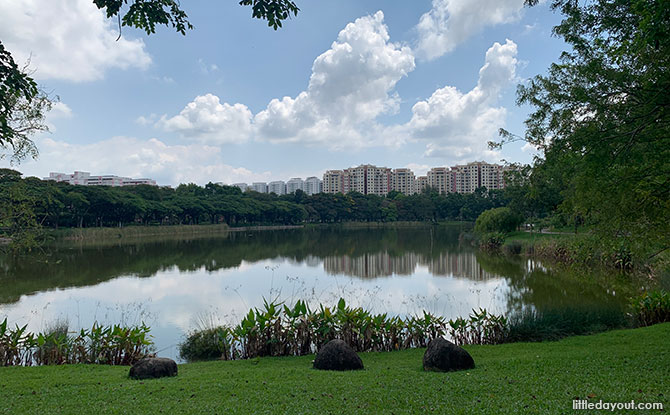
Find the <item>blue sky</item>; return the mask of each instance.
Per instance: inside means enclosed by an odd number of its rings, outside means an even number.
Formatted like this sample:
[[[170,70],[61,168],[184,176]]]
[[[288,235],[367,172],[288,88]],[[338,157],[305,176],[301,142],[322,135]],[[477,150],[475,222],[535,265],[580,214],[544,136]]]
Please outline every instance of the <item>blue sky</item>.
[[[411,167],[420,175],[428,168],[476,160],[531,162],[532,150],[512,143],[501,152],[489,151],[485,142],[496,138],[500,126],[522,135],[528,108],[514,106],[516,84],[546,70],[559,56],[564,44],[550,34],[559,19],[544,3],[531,9],[522,7],[523,0],[388,0],[380,1],[328,0],[296,2],[302,11],[276,32],[250,16],[250,10],[234,1],[181,2],[195,28],[184,37],[165,27],[150,37],[135,29],[123,28],[121,41],[114,21],[106,20],[89,0],[0,0],[0,38],[20,63],[29,59],[37,82],[62,100],[47,117],[51,132],[34,137],[41,156],[13,167],[28,175],[45,176],[51,171],[70,172],[76,170],[156,179],[159,184],[271,181],[322,174],[326,170],[368,163],[390,167]],[[10,166],[6,158],[0,164]]]

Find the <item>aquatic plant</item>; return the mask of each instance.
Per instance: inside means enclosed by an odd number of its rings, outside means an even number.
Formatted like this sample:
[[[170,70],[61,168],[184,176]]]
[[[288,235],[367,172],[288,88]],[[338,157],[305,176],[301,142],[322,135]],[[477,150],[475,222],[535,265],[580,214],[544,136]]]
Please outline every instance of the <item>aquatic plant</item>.
[[[508,319],[500,314],[500,316],[489,313],[484,309],[480,308],[478,311],[473,309],[468,319],[460,318],[448,321],[450,327],[449,334],[456,344],[497,344],[502,343],[507,339],[508,331]]]
[[[0,365],[4,366],[23,365],[94,364],[121,365],[130,365],[150,354],[153,346],[148,327],[143,324],[135,327],[123,327],[118,325],[104,326],[96,324],[89,330],[83,329],[75,335],[69,333],[66,325],[61,325],[38,334],[27,332],[27,326],[10,328],[6,318],[0,324]]]
[[[632,298],[631,301],[632,314],[635,319],[637,324],[641,326],[647,326],[670,321],[670,293],[664,290],[656,290],[643,293],[642,295]]]
[[[425,347],[433,338],[451,335],[458,344],[490,344],[503,342],[505,338],[507,321],[504,317],[491,314],[484,310],[474,311],[459,330],[448,330],[452,321],[448,322],[443,317],[434,315],[425,311],[421,314],[402,318],[385,314],[374,314],[360,307],[351,307],[341,298],[335,307],[328,307],[321,304],[313,311],[305,301],[300,300],[292,307],[277,301],[268,301],[264,299],[262,308],[251,308],[237,326],[224,326],[191,332],[180,346],[180,356],[189,361],[217,358],[227,360],[252,358],[266,356],[299,356],[313,353],[330,340],[341,339],[346,342],[357,352],[374,351],[388,351],[420,347]]]

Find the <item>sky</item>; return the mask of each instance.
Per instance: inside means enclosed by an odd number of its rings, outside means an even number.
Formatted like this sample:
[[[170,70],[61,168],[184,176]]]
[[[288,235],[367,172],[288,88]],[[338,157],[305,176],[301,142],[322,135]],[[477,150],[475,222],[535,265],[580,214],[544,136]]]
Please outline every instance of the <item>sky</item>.
[[[295,0],[301,11],[276,31],[251,16],[251,9],[233,0],[203,0],[181,3],[195,29],[183,36],[164,26],[148,37],[142,30],[123,27],[120,39],[116,20],[106,19],[90,0],[0,0],[0,39],[20,64],[28,62],[41,88],[60,99],[46,118],[51,131],[34,136],[40,156],[11,166],[7,156],[0,161],[0,167],[13,167],[28,176],[46,177],[51,172],[82,171],[156,180],[160,185],[253,182],[322,175],[326,170],[346,168],[366,163],[394,168],[411,167],[419,176],[431,168],[474,161],[531,163],[535,150],[522,143],[509,144],[500,151],[490,151],[486,142],[497,139],[500,127],[522,136],[529,108],[515,105],[516,86],[537,74],[544,74],[566,46],[550,32],[561,19],[544,3],[532,8],[523,7],[523,0]]]

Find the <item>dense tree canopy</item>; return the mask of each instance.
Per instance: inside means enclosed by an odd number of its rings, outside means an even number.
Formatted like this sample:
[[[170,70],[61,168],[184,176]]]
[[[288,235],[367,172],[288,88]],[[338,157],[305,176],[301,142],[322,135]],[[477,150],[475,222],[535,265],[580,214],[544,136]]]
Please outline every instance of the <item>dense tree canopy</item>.
[[[508,233],[517,229],[521,222],[520,216],[516,214],[508,207],[500,207],[498,208],[490,209],[483,212],[477,219],[475,225],[475,231],[481,233],[499,232],[504,233]]]
[[[155,225],[225,223],[234,226],[282,224],[291,225],[307,223],[424,221],[464,220],[473,221],[485,210],[502,206],[507,199],[501,190],[488,191],[483,188],[472,194],[452,194],[442,195],[429,190],[423,193],[409,196],[393,192],[386,197],[356,193],[342,194],[329,194],[321,193],[310,196],[301,191],[282,196],[252,192],[243,193],[237,188],[209,183],[203,187],[193,184],[183,184],[175,188],[150,186],[146,185],[123,187],[83,186],[41,180],[33,177],[23,178],[15,170],[1,169],[0,174],[0,210],[13,210],[14,214],[0,216],[0,227],[6,231],[15,231],[29,222],[15,220],[20,207],[22,218],[28,215],[44,227],[80,227],[123,226],[136,224]]]
[[[561,194],[560,209],[569,216],[586,219],[600,233],[634,243],[642,241],[657,245],[660,250],[670,247],[670,96],[670,8],[666,0],[593,0],[582,2],[571,0],[554,0],[551,6],[565,16],[554,30],[571,48],[563,53],[558,63],[552,64],[546,75],[539,75],[518,88],[518,104],[530,104],[534,109],[526,121],[527,129],[524,137],[516,137],[503,131],[504,142],[520,138],[541,148],[545,155],[536,162],[532,174],[545,175],[542,181],[545,188],[555,187]]]

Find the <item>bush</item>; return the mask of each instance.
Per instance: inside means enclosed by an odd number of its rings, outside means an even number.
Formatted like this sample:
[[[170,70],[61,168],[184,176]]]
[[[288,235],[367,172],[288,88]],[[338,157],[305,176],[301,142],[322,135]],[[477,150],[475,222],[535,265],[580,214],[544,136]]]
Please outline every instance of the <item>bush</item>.
[[[481,235],[479,241],[479,245],[481,249],[492,252],[498,251],[505,242],[505,234],[498,232],[493,232]]]
[[[502,246],[503,252],[508,255],[520,255],[524,247],[522,242],[520,241],[510,241]]]
[[[480,214],[475,223],[475,231],[482,234],[495,232],[508,233],[513,231],[522,223],[522,218],[518,215],[512,212],[511,208],[505,207],[490,209],[485,211]]]
[[[557,340],[569,336],[590,334],[629,326],[625,313],[621,310],[616,308],[602,309],[586,309],[574,308],[572,309],[557,309],[541,311],[534,310],[521,313],[509,319],[509,328],[506,341],[510,342],[549,341]]]
[[[664,290],[647,292],[635,298],[631,299],[632,312],[637,324],[641,326],[646,326],[666,322],[670,322],[670,294]]]
[[[532,249],[532,253],[540,257],[547,258],[565,263],[599,264],[624,270],[633,268],[637,265],[643,264],[644,251],[639,249],[633,250],[629,242],[621,238],[608,239],[599,237],[595,235],[581,235],[568,238],[561,238],[543,239],[536,242]]]
[[[224,340],[226,327],[218,327],[192,332],[180,346],[180,358],[189,361],[208,360],[219,359],[223,357],[224,353]]]

